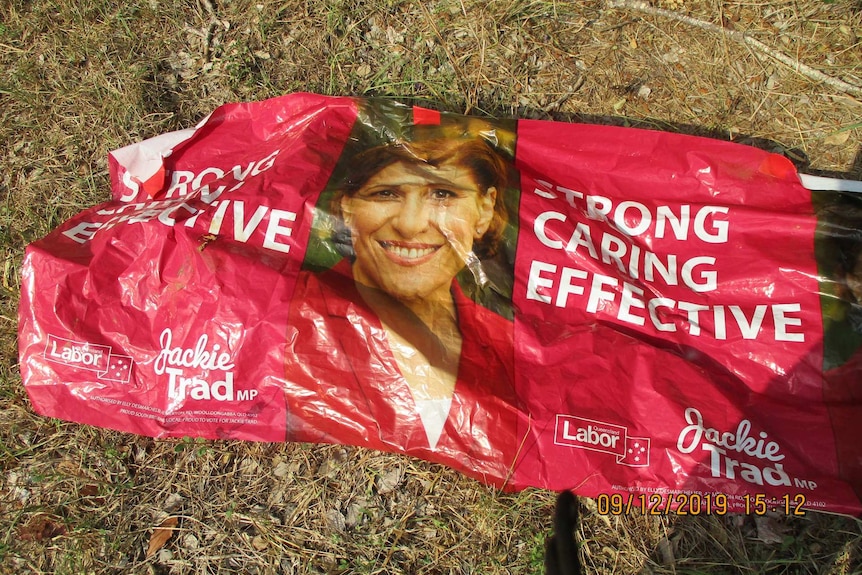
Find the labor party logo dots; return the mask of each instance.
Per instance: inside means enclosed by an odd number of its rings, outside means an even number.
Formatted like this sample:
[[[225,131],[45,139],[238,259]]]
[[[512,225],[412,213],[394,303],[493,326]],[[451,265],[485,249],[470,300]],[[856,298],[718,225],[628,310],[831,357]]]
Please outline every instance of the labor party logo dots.
[[[562,414],[558,414],[556,418],[555,435],[555,444],[563,446],[585,449],[609,454],[615,456],[617,464],[633,467],[649,467],[649,458],[650,438],[628,436],[626,427],[610,423]]]

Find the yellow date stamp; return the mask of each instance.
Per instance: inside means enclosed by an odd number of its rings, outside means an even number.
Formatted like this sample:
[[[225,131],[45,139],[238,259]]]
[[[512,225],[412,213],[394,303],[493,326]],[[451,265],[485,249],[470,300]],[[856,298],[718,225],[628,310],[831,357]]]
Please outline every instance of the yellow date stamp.
[[[764,515],[770,512],[796,516],[805,516],[806,496],[802,494],[784,495],[776,499],[760,494],[736,496],[733,501],[724,493],[614,493],[612,494],[601,494],[596,498],[597,512],[602,515],[625,515],[636,512],[646,515],[711,515],[722,516],[732,512],[741,512],[751,515]]]
[[[615,493],[613,494],[601,494],[597,497],[596,502],[599,514],[606,515],[625,515],[636,512],[646,515],[725,515],[731,510],[727,495],[720,493],[711,494],[689,493],[633,493],[625,494]]]
[[[793,516],[805,516],[805,512],[804,507],[807,501],[806,496],[800,493],[795,494],[786,494],[776,499],[772,498],[768,498],[762,494],[746,494],[742,496],[744,511],[747,514],[762,516],[770,512]]]

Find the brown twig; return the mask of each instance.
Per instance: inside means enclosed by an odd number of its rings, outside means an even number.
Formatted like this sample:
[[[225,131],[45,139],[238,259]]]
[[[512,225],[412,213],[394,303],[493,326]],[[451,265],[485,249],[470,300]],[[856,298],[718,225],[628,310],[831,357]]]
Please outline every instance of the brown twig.
[[[429,25],[430,25],[441,46],[446,54],[448,60],[455,72],[458,83],[461,84],[465,97],[469,98],[471,93],[470,87],[467,83],[467,78],[461,69],[456,60],[448,48],[448,44],[435,23],[434,17],[424,3],[420,1],[419,5],[423,12]],[[463,113],[467,115],[474,106],[474,102],[468,100],[466,108]]]
[[[768,46],[743,32],[727,29],[723,27],[668,10],[653,7],[640,0],[610,0],[609,6],[613,8],[622,8],[634,10],[657,16],[671,19],[712,32],[723,34],[756,50],[784,64],[810,79],[824,83],[839,91],[856,96],[862,96],[862,87],[854,85],[837,78],[828,75]]]

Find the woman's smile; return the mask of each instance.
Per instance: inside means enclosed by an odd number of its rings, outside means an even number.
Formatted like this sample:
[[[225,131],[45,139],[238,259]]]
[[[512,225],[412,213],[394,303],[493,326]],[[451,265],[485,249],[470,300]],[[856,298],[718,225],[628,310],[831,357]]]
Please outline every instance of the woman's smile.
[[[413,266],[422,264],[429,260],[442,246],[442,244],[433,246],[426,244],[413,244],[405,242],[387,241],[378,241],[379,244],[393,262],[400,265]]]

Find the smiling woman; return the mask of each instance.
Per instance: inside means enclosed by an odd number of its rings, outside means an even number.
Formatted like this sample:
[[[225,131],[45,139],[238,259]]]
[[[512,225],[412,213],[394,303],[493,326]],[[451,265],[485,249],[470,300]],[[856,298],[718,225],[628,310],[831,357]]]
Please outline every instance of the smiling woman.
[[[493,147],[497,132],[462,130],[452,137],[438,126],[414,126],[409,139],[400,137],[356,152],[343,159],[343,176],[334,176],[333,193],[324,203],[334,224],[332,239],[344,258],[323,272],[306,271],[299,279],[288,328],[287,367],[288,438],[292,440],[346,443],[429,456],[490,482],[504,484],[519,443],[514,436],[519,412],[514,392],[512,322],[465,295],[495,289],[482,264],[497,253],[508,221],[504,195],[510,192],[511,163]]]

